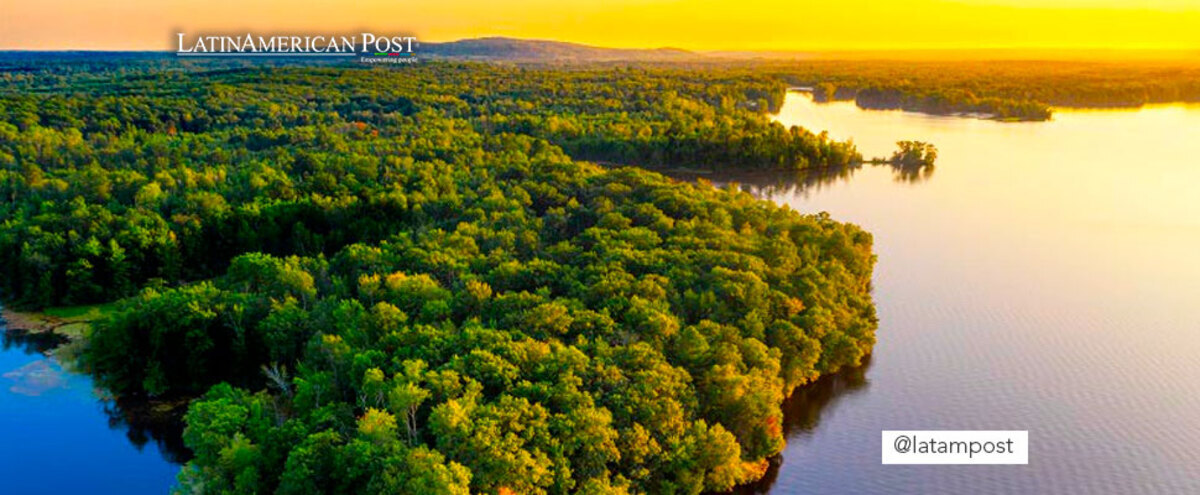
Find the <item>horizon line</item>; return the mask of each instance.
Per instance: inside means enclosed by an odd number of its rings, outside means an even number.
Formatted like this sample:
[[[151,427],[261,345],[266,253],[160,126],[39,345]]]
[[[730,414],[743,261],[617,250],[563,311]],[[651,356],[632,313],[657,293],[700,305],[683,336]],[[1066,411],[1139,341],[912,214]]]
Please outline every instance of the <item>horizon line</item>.
[[[1082,46],[1037,46],[915,47],[785,48],[752,48],[742,49],[734,48],[695,50],[664,45],[635,47],[620,47],[597,45],[561,39],[537,38],[522,38],[502,36],[481,36],[441,41],[418,41],[435,45],[484,40],[500,40],[572,44],[581,47],[618,51],[645,51],[670,50],[704,56],[739,55],[762,55],[771,56],[835,54],[895,54],[995,52],[1004,52],[1016,54],[1088,53],[1141,54],[1174,54],[1200,57],[1200,47],[1127,47],[1105,46],[1086,47]],[[79,52],[106,53],[157,53],[187,55],[170,49],[86,47],[42,48],[0,47],[0,53],[22,52],[31,53]],[[240,53],[231,53],[227,55],[253,55]],[[293,54],[279,53],[280,56]]]

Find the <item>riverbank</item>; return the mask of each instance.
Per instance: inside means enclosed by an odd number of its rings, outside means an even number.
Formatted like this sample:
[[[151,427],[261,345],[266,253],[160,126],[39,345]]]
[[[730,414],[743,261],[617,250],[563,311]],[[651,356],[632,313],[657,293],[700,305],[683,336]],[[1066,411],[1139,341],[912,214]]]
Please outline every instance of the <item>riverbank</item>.
[[[78,366],[78,358],[86,341],[86,335],[91,323],[106,316],[115,309],[112,304],[49,308],[41,311],[22,311],[0,306],[0,318],[4,323],[2,331],[5,343],[23,346],[27,350],[41,354],[64,369],[73,373],[86,375]],[[152,440],[169,463],[181,464],[192,458],[182,441],[183,417],[193,397],[177,397],[154,399],[116,397],[97,387],[93,392],[99,401],[111,427],[120,425],[128,430],[130,441],[140,446]]]
[[[48,308],[42,311],[21,311],[12,309],[7,306],[0,306],[0,316],[8,330],[21,330],[32,333],[51,332],[61,335],[73,341],[83,337],[90,323],[105,316],[114,309],[112,304],[101,304]]]
[[[0,429],[0,437],[6,448],[0,448],[0,474],[4,478],[3,494],[82,493],[106,495],[166,492],[174,483],[180,466],[191,454],[182,445],[183,414],[187,407],[174,404],[153,404],[109,397],[87,374],[79,370],[72,352],[86,344],[86,338],[69,339],[57,332],[78,318],[1,308],[6,323],[0,326]]]
[[[84,339],[92,322],[104,317],[113,310],[114,304],[69,306],[49,308],[39,311],[23,311],[12,309],[7,306],[0,306],[0,321],[3,321],[3,331],[5,339],[36,340],[44,344],[40,352],[46,356],[53,357],[66,368],[75,369],[84,345]]]

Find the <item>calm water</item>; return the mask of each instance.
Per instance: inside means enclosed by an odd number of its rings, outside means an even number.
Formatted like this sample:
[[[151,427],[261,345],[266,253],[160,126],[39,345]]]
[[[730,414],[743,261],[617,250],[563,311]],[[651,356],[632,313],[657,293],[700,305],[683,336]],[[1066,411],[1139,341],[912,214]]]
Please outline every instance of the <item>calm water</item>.
[[[805,212],[829,211],[836,219],[857,223],[873,233],[879,258],[874,279],[881,328],[870,366],[823,381],[789,403],[789,443],[770,489],[771,493],[1200,493],[1200,107],[1171,106],[1131,111],[1059,111],[1052,122],[1017,124],[899,112],[860,111],[851,103],[816,105],[803,93],[790,94],[777,120],[856,141],[865,156],[887,156],[899,138],[934,142],[942,153],[933,172],[903,174],[883,166],[827,175],[753,174],[712,178],[716,182],[737,181],[760,196]],[[879,434],[884,429],[964,429],[1029,430],[1031,448],[1028,466],[881,466]]]
[[[89,377],[65,371],[56,360],[42,353],[57,343],[5,332],[0,321],[0,332],[3,336],[0,355],[0,493],[12,495],[65,493],[110,494],[116,495],[166,493],[172,485],[179,466],[170,461],[178,455],[154,439],[155,433],[142,427],[128,425],[123,415],[111,402],[99,400]]]

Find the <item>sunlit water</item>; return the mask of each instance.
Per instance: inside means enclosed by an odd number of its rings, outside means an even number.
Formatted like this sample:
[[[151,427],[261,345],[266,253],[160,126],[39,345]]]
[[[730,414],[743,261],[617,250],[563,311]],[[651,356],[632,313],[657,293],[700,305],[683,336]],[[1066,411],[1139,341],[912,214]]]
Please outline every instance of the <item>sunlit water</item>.
[[[1174,106],[1128,111],[1058,111],[1049,123],[1009,123],[902,112],[861,111],[851,103],[816,104],[804,93],[791,93],[777,120],[855,141],[866,157],[889,155],[899,138],[935,142],[941,153],[934,172],[906,180],[888,167],[868,167],[833,178],[776,173],[713,177],[714,182],[737,181],[760,196],[805,212],[829,211],[835,219],[857,223],[873,233],[878,257],[873,286],[880,320],[878,339],[869,367],[822,383],[789,403],[789,442],[770,488],[772,493],[1200,493],[1200,107]],[[960,429],[1029,430],[1031,447],[1028,466],[881,466],[880,431],[887,429]]]
[[[168,460],[175,457],[150,438],[147,431],[127,425],[110,402],[100,400],[89,377],[67,371],[54,359],[42,353],[57,343],[6,332],[0,321],[0,333],[4,337],[0,349],[0,495],[63,494],[156,494],[169,492],[179,467]]]

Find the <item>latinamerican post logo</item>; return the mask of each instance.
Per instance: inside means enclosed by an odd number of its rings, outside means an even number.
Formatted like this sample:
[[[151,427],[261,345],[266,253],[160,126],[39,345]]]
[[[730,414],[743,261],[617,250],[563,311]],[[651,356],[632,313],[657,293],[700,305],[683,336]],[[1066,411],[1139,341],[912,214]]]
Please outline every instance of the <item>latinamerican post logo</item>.
[[[415,49],[419,47],[419,42],[415,36],[403,35],[380,35],[373,33],[363,33],[348,35],[308,34],[278,34],[266,35],[250,33],[232,34],[209,34],[190,36],[183,32],[177,34],[177,44],[176,55],[182,57],[276,57],[357,58],[364,63],[416,63]]]

